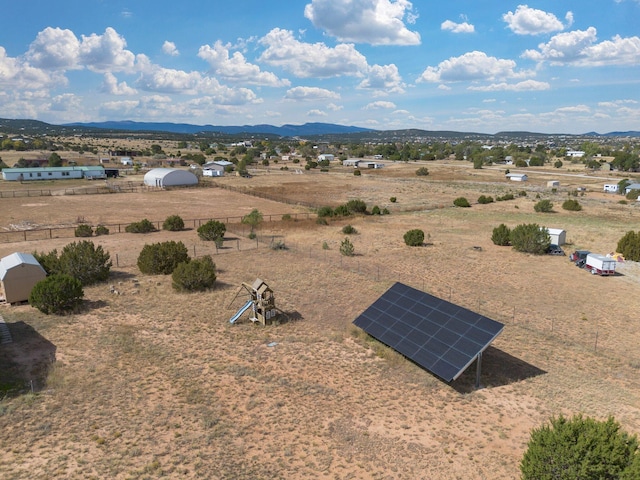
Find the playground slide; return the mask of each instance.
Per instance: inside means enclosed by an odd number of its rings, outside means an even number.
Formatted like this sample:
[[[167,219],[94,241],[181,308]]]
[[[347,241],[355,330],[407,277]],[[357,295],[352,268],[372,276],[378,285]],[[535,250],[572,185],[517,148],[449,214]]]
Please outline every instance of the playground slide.
[[[245,304],[243,305],[233,317],[229,320],[231,324],[234,324],[240,317],[244,312],[252,306],[253,302],[254,301],[250,300]]]

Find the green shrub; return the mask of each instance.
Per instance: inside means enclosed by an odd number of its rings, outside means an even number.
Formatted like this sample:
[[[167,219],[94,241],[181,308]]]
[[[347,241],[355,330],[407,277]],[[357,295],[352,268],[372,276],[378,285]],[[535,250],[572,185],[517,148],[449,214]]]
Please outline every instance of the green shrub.
[[[524,190],[522,190],[518,192],[518,196],[521,197],[525,197],[527,196],[527,192]]]
[[[547,199],[543,199],[534,205],[534,210],[539,213],[547,213],[552,212],[553,207],[553,203],[549,200]]]
[[[492,196],[488,196],[482,195],[478,198],[478,203],[483,204],[487,204],[495,202]]]
[[[622,254],[625,258],[625,259],[637,262],[640,261],[640,231],[636,232],[632,231],[628,231],[618,242],[616,251]]]
[[[344,205],[340,205],[334,209],[334,216],[347,216],[351,215],[351,212],[345,203]]]
[[[172,215],[167,217],[164,222],[162,226],[163,230],[174,231],[179,231],[183,230],[185,225],[183,219],[178,215]]]
[[[491,236],[492,241],[495,245],[504,246],[508,246],[510,243],[510,237],[511,231],[505,224],[501,224],[493,229],[492,238]]]
[[[199,226],[197,230],[198,236],[201,240],[206,241],[214,241],[219,238],[224,238],[226,231],[226,226],[224,223],[214,220],[209,220],[209,221]]]
[[[141,272],[145,274],[171,274],[180,263],[186,263],[191,261],[186,247],[182,242],[168,241],[165,242],[150,244],[144,246],[138,257],[137,265]]]
[[[406,232],[403,237],[405,244],[409,246],[422,246],[424,241],[425,235],[423,230],[419,229],[413,229]]]
[[[626,199],[629,200],[637,200],[640,195],[640,190],[630,190],[625,196]]]
[[[248,235],[248,238],[252,240],[256,238],[257,236],[255,232],[251,231]]]
[[[172,285],[175,290],[191,292],[194,291],[205,291],[213,288],[216,280],[216,267],[210,256],[206,256],[199,259],[194,259],[190,261],[178,264],[172,273]]]
[[[578,201],[573,199],[569,199],[565,201],[564,201],[562,205],[563,210],[574,211],[581,211],[582,207]]]
[[[638,442],[636,436],[632,436],[621,430],[621,426],[611,417],[604,421],[599,421],[577,415],[570,419],[562,417],[552,418],[550,423],[532,431],[527,449],[520,463],[520,468],[523,480],[545,480],[604,479],[639,478],[634,474],[638,471]]]
[[[76,227],[76,228],[74,233],[75,237],[89,237],[93,236],[93,230],[91,226],[86,224],[81,224]]]
[[[341,243],[340,248],[340,253],[345,256],[351,257],[355,254],[355,250],[354,246],[347,236]]]
[[[416,170],[416,175],[419,176],[428,176],[429,174],[428,168],[426,167],[421,167]]]
[[[319,208],[317,213],[318,217],[331,217],[335,214],[334,213],[333,209],[329,206],[324,206],[320,208]]]
[[[153,232],[157,230],[153,223],[146,219],[136,222],[130,224],[125,227],[125,232],[130,233],[148,233]]]
[[[365,202],[359,199],[352,199],[347,202],[346,206],[349,211],[349,212],[354,213],[364,214],[367,210],[367,206]]]
[[[515,199],[515,196],[511,193],[504,194],[506,195],[496,197],[496,201],[506,201]]]
[[[63,274],[55,274],[45,278],[34,286],[30,294],[29,299],[29,304],[45,314],[61,314],[74,311],[81,304],[84,294],[81,282],[77,279],[71,276]]]
[[[289,214],[283,214],[282,216],[282,220],[285,221],[290,221],[292,220],[292,216]]]
[[[342,229],[342,233],[345,234],[356,234],[357,232],[356,228],[349,224],[347,225],[345,225]]]
[[[48,253],[40,253],[36,251],[32,252],[34,257],[46,271],[47,275],[51,275],[59,272],[59,261],[57,249],[54,249]]]
[[[379,206],[376,205],[372,207],[371,215],[379,215],[381,214],[381,210],[380,210]]]
[[[107,235],[109,234],[109,230],[106,226],[102,225],[98,225],[95,229],[95,234],[96,236]]]
[[[557,168],[561,168],[563,166],[563,162],[561,160],[557,160],[554,164],[554,167]]]
[[[317,217],[316,222],[316,224],[321,225],[328,225],[328,222],[326,218],[322,217]]]
[[[77,242],[73,242],[63,247],[59,257],[55,263],[55,268],[53,273],[65,274],[73,277],[79,280],[82,285],[89,285],[107,280],[109,276],[112,264],[109,253],[105,252],[101,246],[95,246],[92,241],[85,240]]]
[[[551,242],[547,229],[543,228],[536,224],[521,224],[511,230],[510,238],[510,242],[514,249],[517,251],[539,255],[545,254],[547,252]]]
[[[288,248],[285,243],[284,241],[280,240],[276,241],[272,241],[269,246],[271,250],[288,250]]]
[[[355,169],[353,173],[354,176],[361,176],[361,171],[359,169]]]
[[[628,201],[626,200],[620,200],[616,203],[623,205],[627,205],[628,203]]]
[[[382,212],[381,213],[382,215],[386,215],[390,214],[390,212],[387,208],[383,208]]]
[[[257,209],[253,209],[250,213],[242,217],[241,222],[243,224],[250,225],[250,233],[253,233],[255,228],[263,221],[263,214]],[[255,238],[255,236],[253,237],[250,236],[249,238]]]
[[[467,199],[464,197],[459,197],[455,199],[453,203],[455,206],[460,207],[466,208],[471,206]]]
[[[390,202],[392,203],[396,203],[397,199],[395,196],[394,197],[390,197]]]

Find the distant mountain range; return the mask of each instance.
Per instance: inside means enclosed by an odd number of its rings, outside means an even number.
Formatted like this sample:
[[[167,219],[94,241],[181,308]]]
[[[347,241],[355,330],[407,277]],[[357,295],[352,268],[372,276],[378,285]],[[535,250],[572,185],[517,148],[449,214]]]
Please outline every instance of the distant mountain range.
[[[332,134],[347,134],[373,131],[369,129],[353,126],[347,126],[325,123],[306,123],[302,125],[295,125],[287,124],[279,127],[267,124],[235,126],[196,125],[181,123],[165,123],[122,121],[107,121],[105,122],[75,123],[62,125],[66,127],[77,127],[132,131],[158,131],[187,134],[194,134],[208,132],[214,132],[231,135],[240,134],[268,134],[289,137]]]
[[[14,134],[38,134],[63,135],[89,133],[127,132],[151,135],[169,134],[175,136],[201,134],[215,134],[232,136],[259,135],[282,137],[321,137],[325,140],[338,139],[381,141],[407,141],[426,138],[439,139],[499,139],[503,140],[560,137],[631,137],[640,138],[640,131],[611,132],[602,134],[591,132],[579,135],[571,134],[548,134],[520,131],[507,131],[491,134],[450,131],[430,131],[418,129],[388,130],[376,130],[354,126],[349,126],[327,123],[306,123],[302,125],[289,124],[278,126],[268,124],[233,126],[198,125],[183,123],[119,121],[113,121],[82,123],[78,122],[61,125],[55,125],[36,120],[22,119],[0,119],[0,132]]]

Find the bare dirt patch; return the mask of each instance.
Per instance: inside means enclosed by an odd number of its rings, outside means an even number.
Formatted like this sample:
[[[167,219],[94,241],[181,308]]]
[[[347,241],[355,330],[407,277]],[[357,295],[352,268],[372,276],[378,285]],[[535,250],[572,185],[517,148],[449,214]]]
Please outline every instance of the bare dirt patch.
[[[144,243],[176,238],[205,253],[194,230],[137,235],[120,233],[93,239],[123,260],[108,284],[86,288],[86,311],[67,317],[46,317],[28,306],[4,307],[1,314],[15,333],[27,324],[49,350],[55,348],[55,362],[41,354],[28,361],[14,349],[27,348],[18,335],[12,348],[0,347],[0,362],[12,365],[16,382],[44,379],[39,392],[7,397],[0,402],[0,468],[6,478],[86,477],[283,478],[515,478],[530,430],[555,414],[579,412],[600,418],[612,414],[632,433],[640,432],[640,389],[635,381],[640,364],[639,327],[634,315],[639,280],[637,264],[623,264],[619,277],[594,277],[570,264],[565,257],[532,257],[494,246],[489,239],[494,226],[530,222],[566,229],[573,246],[605,253],[614,249],[619,236],[638,222],[634,207],[592,194],[580,198],[584,212],[564,212],[560,207],[568,192],[550,193],[536,177],[530,185],[515,186],[504,181],[502,172],[473,171],[429,164],[430,177],[415,178],[413,164],[354,177],[350,171],[301,175],[259,172],[251,179],[228,177],[220,180],[233,187],[334,206],[356,197],[391,210],[391,215],[356,217],[318,225],[313,221],[282,221],[281,215],[301,208],[217,188],[132,194],[51,197],[36,210],[20,198],[0,212],[0,227],[28,220],[36,224],[74,223],[80,215],[92,223],[163,219],[172,214],[194,218],[244,215],[254,207],[274,218],[261,224],[257,245],[237,225],[230,235],[245,243],[213,255],[219,272],[217,289],[205,294],[180,295],[172,290],[170,277],[141,276],[133,264]],[[484,356],[482,389],[474,390],[474,368],[449,386],[388,349],[368,340],[351,325],[352,320],[395,281],[401,281],[504,322],[506,329]],[[264,328],[246,323],[227,323],[242,301],[229,305],[242,281],[252,282],[258,276],[274,289],[278,306],[290,314],[292,321]],[[527,197],[464,209],[451,207],[454,198],[465,195],[473,204],[477,196],[526,189]],[[74,239],[57,238],[0,245],[0,252],[58,249]],[[344,258],[338,252],[344,224],[354,225],[356,257]],[[428,235],[426,247],[411,248],[402,243],[404,231],[421,227]],[[532,211],[538,195],[553,200],[556,213],[544,215]],[[270,239],[283,240],[289,250],[270,250]],[[110,294],[111,283],[121,294]]]

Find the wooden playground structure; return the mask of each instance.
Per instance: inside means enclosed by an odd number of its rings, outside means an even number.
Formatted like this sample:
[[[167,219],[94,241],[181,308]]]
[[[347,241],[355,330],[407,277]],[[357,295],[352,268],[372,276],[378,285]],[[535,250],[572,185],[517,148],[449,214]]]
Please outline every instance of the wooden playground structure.
[[[251,310],[249,319],[254,323],[259,323],[264,326],[273,323],[278,315],[287,315],[275,306],[275,298],[272,290],[262,279],[258,278],[251,285],[247,283],[243,282],[229,306],[231,306],[243,289],[248,293],[250,297],[229,321],[231,324],[235,324],[246,311]]]

